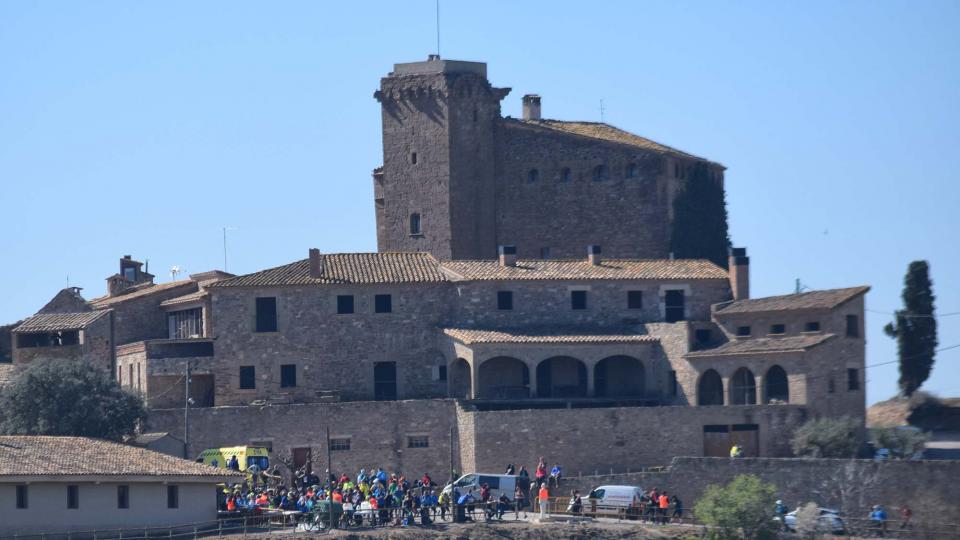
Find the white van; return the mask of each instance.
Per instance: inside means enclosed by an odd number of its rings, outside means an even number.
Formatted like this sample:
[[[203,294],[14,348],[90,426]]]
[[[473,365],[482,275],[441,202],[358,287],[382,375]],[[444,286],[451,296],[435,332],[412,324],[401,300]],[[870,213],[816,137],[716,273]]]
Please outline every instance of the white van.
[[[604,485],[593,489],[590,493],[585,508],[592,512],[597,510],[606,511],[625,509],[634,509],[638,507],[643,494],[643,489],[638,486],[612,485]]]
[[[482,473],[470,473],[462,476],[453,483],[444,487],[443,492],[450,494],[455,486],[461,495],[466,495],[472,488],[475,496],[479,502],[481,486],[486,483],[490,490],[492,500],[498,500],[502,492],[508,499],[513,500],[516,487],[519,483],[525,494],[529,491],[530,480],[511,475]]]

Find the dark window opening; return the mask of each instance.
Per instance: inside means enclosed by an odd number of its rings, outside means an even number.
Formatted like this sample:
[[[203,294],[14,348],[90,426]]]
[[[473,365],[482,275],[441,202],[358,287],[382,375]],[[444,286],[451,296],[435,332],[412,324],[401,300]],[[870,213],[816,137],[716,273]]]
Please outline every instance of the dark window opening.
[[[375,296],[375,313],[392,313],[392,296],[389,294],[379,294]]]
[[[739,326],[736,331],[736,335],[739,337],[747,337],[751,335],[751,327],[749,326]]]
[[[408,448],[429,448],[429,437],[425,435],[421,436],[408,436]]]
[[[587,291],[579,290],[577,291],[571,291],[571,308],[574,310],[587,310]]]
[[[857,315],[846,315],[846,336],[855,338],[860,336],[859,319]]]
[[[16,485],[16,509],[28,509],[28,485]]]
[[[422,234],[421,223],[421,217],[419,213],[414,213],[410,215],[409,224],[410,235],[418,235]]]
[[[756,382],[753,374],[748,368],[740,368],[734,374],[731,381],[731,403],[734,405],[752,405],[756,404]]]
[[[632,290],[627,292],[627,297],[628,309],[642,309],[643,305],[643,298],[642,291]]]
[[[629,164],[627,167],[626,174],[627,178],[632,178],[636,177],[637,173],[637,168],[636,164]]]
[[[448,380],[447,367],[446,365],[441,365],[439,366],[438,367],[438,377],[437,375],[438,380],[443,382]]]
[[[835,382],[834,380],[831,376],[828,380],[828,393],[835,393],[836,389],[835,388]]]
[[[513,295],[512,291],[497,291],[497,310],[513,310]]]
[[[197,338],[203,336],[203,317],[201,308],[191,309],[171,312],[167,314],[168,330],[168,337],[171,339],[180,339]]]
[[[772,324],[770,328],[769,334],[776,335],[785,334],[785,324]]]
[[[607,179],[608,175],[607,167],[604,165],[599,165],[594,168],[593,175],[593,180],[598,181],[602,181]]]
[[[129,486],[125,485],[117,486],[117,509],[129,509]]]
[[[78,509],[79,505],[79,487],[76,485],[67,485],[67,509]]]
[[[167,485],[167,509],[175,509],[179,508],[179,486],[173,485]]]
[[[723,405],[723,383],[719,374],[715,370],[711,369],[703,374],[698,384],[698,405],[704,406],[711,405]]]
[[[473,110],[472,119],[474,123],[478,122],[478,111],[475,107]]]
[[[256,380],[255,373],[255,366],[240,366],[239,371],[239,389],[255,389]]]
[[[821,328],[819,321],[813,321],[805,323],[804,332],[819,332]]]
[[[860,389],[859,370],[856,368],[847,368],[847,383],[848,391],[857,391]]]
[[[351,448],[351,438],[330,438],[330,451],[349,451]]]
[[[666,322],[677,322],[685,319],[685,295],[683,290],[667,290],[665,293],[665,318]]]
[[[564,168],[561,172],[561,181],[564,182],[570,182],[572,179],[572,172],[570,168]]]
[[[787,376],[785,371],[781,366],[774,365],[768,370],[765,378],[766,392],[766,403],[780,402],[785,403],[789,403],[789,386]]]
[[[542,247],[540,250],[540,257],[542,260],[546,260],[550,258],[550,254],[551,252],[550,247]]]
[[[539,170],[537,169],[532,169],[528,171],[527,178],[527,182],[530,183],[536,183],[539,179]]]
[[[337,295],[337,314],[354,314],[354,295]]]
[[[417,154],[416,152],[412,152],[410,155],[410,160],[411,164],[417,164]]]
[[[396,362],[376,362],[374,365],[374,400],[397,400],[397,394]]]
[[[277,318],[276,297],[261,297],[256,299],[256,332],[277,332]]]
[[[64,331],[40,333],[31,333],[17,334],[17,344],[18,348],[46,347],[55,347],[75,345],[79,344],[79,330],[73,330],[71,331]]]
[[[297,383],[296,376],[296,365],[293,364],[280,365],[281,371],[281,380],[280,384],[281,388],[289,388],[296,387]]]

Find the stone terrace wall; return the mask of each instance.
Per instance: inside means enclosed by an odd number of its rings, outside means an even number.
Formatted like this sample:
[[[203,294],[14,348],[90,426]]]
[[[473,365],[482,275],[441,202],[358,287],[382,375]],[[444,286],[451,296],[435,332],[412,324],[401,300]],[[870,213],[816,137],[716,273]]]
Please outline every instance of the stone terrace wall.
[[[572,489],[579,489],[582,495],[598,485],[613,484],[639,485],[646,489],[656,487],[678,495],[690,510],[710,484],[725,484],[740,474],[753,474],[778,487],[778,495],[790,509],[811,500],[825,507],[836,508],[850,518],[865,517],[873,504],[883,504],[891,519],[896,519],[900,505],[908,504],[913,511],[916,520],[934,523],[960,523],[960,509],[955,502],[960,499],[960,461],[899,461],[877,462],[867,460],[754,458],[744,459],[679,457],[672,460],[670,467],[664,472],[655,472],[578,477],[570,475],[563,485],[563,494]]]

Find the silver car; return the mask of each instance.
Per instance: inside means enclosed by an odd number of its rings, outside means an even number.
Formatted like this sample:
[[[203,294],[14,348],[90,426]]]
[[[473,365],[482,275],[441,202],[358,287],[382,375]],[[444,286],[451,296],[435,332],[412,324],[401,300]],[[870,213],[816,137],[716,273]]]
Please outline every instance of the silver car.
[[[817,527],[817,531],[822,533],[841,534],[845,534],[845,526],[843,521],[836,510],[824,508],[818,508],[819,513]],[[787,529],[792,532],[796,532],[797,513],[801,509],[797,509],[785,515],[784,522]]]

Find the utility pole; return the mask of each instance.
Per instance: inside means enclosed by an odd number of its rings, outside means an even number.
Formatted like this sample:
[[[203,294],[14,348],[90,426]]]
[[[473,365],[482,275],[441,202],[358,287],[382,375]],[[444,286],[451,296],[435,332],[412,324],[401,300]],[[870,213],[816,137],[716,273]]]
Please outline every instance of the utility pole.
[[[454,459],[454,427],[451,425],[449,438],[450,454],[450,482],[451,484],[456,480],[455,476]]]
[[[190,397],[190,363],[188,359],[185,364],[185,390],[184,413],[184,459],[190,459],[189,452],[189,419]]]
[[[327,463],[327,474],[328,496],[327,500],[328,504],[328,514],[329,526],[332,531],[333,527],[333,501],[332,497],[333,493],[333,485],[331,481],[331,476],[333,475],[331,459],[330,434],[329,425],[326,428],[326,441]]]
[[[224,272],[228,271],[227,270],[227,228],[223,227],[222,231],[223,235],[223,241],[224,261]]]

